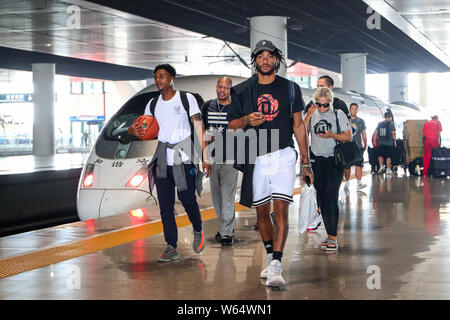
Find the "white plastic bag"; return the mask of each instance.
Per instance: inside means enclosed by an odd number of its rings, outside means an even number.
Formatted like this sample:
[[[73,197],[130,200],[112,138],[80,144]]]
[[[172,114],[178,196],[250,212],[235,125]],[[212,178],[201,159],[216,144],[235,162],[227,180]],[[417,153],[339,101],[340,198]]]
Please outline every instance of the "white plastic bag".
[[[307,227],[311,225],[314,221],[316,217],[317,213],[317,209],[316,190],[312,184],[304,187],[301,192],[300,197],[299,217],[298,222],[299,233],[304,233],[307,229]]]

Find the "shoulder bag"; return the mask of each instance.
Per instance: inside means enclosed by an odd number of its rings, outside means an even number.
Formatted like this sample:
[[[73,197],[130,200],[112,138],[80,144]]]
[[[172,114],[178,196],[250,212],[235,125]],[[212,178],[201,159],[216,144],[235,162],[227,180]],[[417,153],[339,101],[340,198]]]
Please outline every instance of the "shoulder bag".
[[[336,140],[336,145],[334,150],[335,164],[338,167],[343,168],[347,168],[352,166],[362,161],[363,161],[363,157],[360,146],[354,141],[348,142],[343,142]],[[337,131],[338,134],[341,134],[341,131],[336,111],[334,111],[336,119]]]

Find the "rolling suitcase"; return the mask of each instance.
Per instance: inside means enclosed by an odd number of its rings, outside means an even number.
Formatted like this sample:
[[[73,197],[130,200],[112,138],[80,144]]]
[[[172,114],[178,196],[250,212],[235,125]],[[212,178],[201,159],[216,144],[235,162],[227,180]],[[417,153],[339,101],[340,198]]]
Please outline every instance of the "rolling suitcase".
[[[371,172],[377,172],[379,168],[378,157],[378,152],[376,148],[368,147],[368,151],[369,163],[371,166]]]
[[[450,148],[439,147],[433,149],[432,152],[428,174],[434,177],[443,177],[450,176]]]
[[[397,147],[395,148],[392,156],[393,156],[391,160],[392,160],[392,166],[396,166],[403,165],[404,162],[403,157],[403,140],[401,139],[396,139]]]

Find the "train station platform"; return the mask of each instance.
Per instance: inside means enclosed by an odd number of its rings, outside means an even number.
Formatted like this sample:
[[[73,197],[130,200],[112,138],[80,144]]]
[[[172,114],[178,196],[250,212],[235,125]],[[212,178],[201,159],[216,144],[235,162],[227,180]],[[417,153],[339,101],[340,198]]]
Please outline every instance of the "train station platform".
[[[0,156],[0,175],[9,175],[25,173],[32,173],[41,171],[58,170],[64,170],[82,168],[89,155],[89,152],[79,152],[75,153],[58,153],[52,156],[19,155],[15,156]]]
[[[79,220],[76,211],[76,199],[78,183],[82,168],[89,154],[85,152],[77,153],[59,153],[52,156],[36,156],[32,155],[12,156],[0,156],[0,237],[22,232],[58,225]]]
[[[320,242],[327,236],[322,225],[316,232],[298,233],[299,187],[296,188],[295,202],[289,208],[289,232],[282,263],[286,289],[278,292],[267,288],[258,276],[266,263],[266,255],[258,231],[251,228],[256,222],[255,210],[237,206],[234,246],[223,247],[213,238],[219,228],[214,210],[205,205],[208,199],[201,200],[206,248],[200,255],[193,252],[191,243],[193,238],[192,228],[178,204],[176,208],[179,231],[178,249],[180,260],[168,263],[160,263],[156,260],[166,247],[157,209],[68,224],[46,229],[0,238],[0,300],[16,299],[69,300],[111,299],[142,300],[307,300],[346,300],[417,299],[450,300],[450,180],[406,176],[400,171],[397,176],[390,178],[374,175],[365,175],[362,181],[368,185],[361,191],[356,191],[356,181],[352,179],[349,192],[345,192],[342,184],[340,195],[340,221],[338,230],[339,250],[335,252],[326,252],[320,249]]]

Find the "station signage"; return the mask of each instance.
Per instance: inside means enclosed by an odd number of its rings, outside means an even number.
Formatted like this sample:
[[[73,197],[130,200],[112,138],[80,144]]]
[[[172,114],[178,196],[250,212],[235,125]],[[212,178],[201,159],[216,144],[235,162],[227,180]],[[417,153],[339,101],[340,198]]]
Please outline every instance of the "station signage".
[[[28,93],[26,94],[22,94],[14,93],[12,94],[0,94],[0,103],[25,103],[32,102],[32,94]]]
[[[85,115],[81,115],[77,116],[72,116],[70,117],[70,121],[103,121],[105,120],[105,116],[86,115]]]

